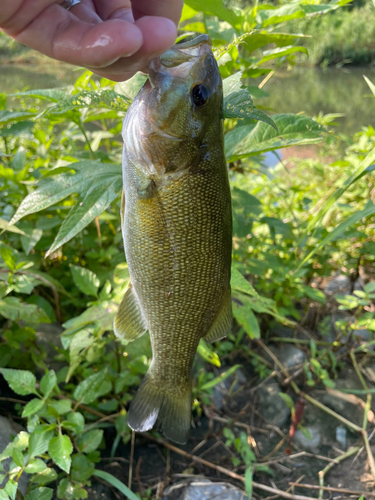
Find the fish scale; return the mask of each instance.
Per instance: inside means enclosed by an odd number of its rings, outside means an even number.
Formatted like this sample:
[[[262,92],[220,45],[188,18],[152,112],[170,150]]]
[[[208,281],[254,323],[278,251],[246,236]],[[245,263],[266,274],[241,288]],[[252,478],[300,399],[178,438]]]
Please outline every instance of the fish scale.
[[[151,63],[150,80],[139,93],[125,119],[123,169],[125,201],[123,228],[125,251],[131,279],[131,285],[122,302],[115,323],[115,332],[120,337],[133,341],[147,330],[150,334],[153,357],[150,367],[129,410],[128,424],[135,430],[144,431],[149,429],[158,421],[166,437],[178,442],[185,442],[190,427],[191,399],[191,371],[197,347],[201,337],[211,342],[226,335],[231,325],[230,288],[231,237],[232,229],[231,202],[227,168],[224,153],[223,127],[221,118],[222,98],[221,79],[207,39],[201,37],[197,45],[175,45],[179,64],[185,55],[189,59],[181,64],[192,66],[187,80],[178,76],[179,66],[163,68],[159,59]],[[191,88],[195,85],[204,85],[212,92],[204,108],[197,109],[191,99]],[[185,132],[180,141],[175,135],[176,130]],[[173,53],[169,53],[168,65],[173,63]],[[137,136],[137,126],[142,128]]]

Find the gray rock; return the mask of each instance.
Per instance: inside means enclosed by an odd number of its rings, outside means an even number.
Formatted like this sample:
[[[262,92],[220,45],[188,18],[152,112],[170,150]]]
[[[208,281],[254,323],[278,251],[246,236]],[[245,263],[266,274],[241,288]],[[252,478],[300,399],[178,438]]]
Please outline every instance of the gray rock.
[[[45,349],[47,356],[45,361],[49,368],[57,371],[66,364],[54,361],[58,349],[62,349],[61,339],[60,336],[63,331],[63,329],[59,323],[40,323],[36,330],[36,338],[37,344]]]
[[[327,284],[324,290],[324,293],[329,296],[332,296],[336,294],[342,294],[340,295],[350,294],[352,287],[352,283],[349,277],[345,275],[339,274],[331,279]]]
[[[318,427],[308,426],[304,428],[309,432],[311,439],[305,436],[299,428],[295,434],[294,439],[303,449],[308,450],[315,452],[318,448],[321,442],[321,433]]]
[[[237,391],[247,383],[247,377],[241,369],[237,369],[234,374],[230,376],[214,387],[213,391],[214,401],[214,405],[218,410],[222,410],[224,406],[224,399]],[[229,368],[222,368],[219,370],[219,374],[224,373]]]
[[[259,399],[259,411],[271,424],[281,428],[286,424],[290,415],[290,411],[283,400],[278,394],[282,391],[277,383],[270,383],[260,387],[257,392]]]
[[[293,367],[304,363],[307,358],[305,352],[297,348],[296,346],[288,344],[284,344],[279,347],[271,347],[272,351],[285,368],[293,368]]]
[[[0,415],[0,455],[6,447],[12,440],[22,429],[22,428],[8,419]],[[19,484],[19,488],[22,494],[25,495],[28,483],[26,474],[22,474],[22,475],[18,483]],[[5,470],[8,470],[11,459],[9,458],[3,462]],[[0,483],[0,488],[5,486],[7,480],[4,480],[3,483]]]
[[[172,486],[165,490],[165,494],[162,500],[169,500],[173,497],[174,500],[243,500],[248,498],[242,491],[230,484],[222,482],[218,483],[214,483],[205,479],[196,480],[188,485],[185,483],[180,483]]]

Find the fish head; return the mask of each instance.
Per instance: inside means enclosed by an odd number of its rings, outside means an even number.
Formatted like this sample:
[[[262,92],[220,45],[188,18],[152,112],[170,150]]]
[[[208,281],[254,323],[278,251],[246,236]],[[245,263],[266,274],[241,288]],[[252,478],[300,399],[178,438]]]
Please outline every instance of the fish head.
[[[127,123],[124,127],[124,140],[132,152],[139,157],[148,169],[160,174],[170,171],[184,169],[191,163],[209,129],[215,124],[221,125],[223,95],[221,78],[217,64],[212,52],[210,38],[206,35],[201,35],[191,40],[177,44],[165,53],[151,61],[149,65],[149,79],[140,91],[132,105]]]

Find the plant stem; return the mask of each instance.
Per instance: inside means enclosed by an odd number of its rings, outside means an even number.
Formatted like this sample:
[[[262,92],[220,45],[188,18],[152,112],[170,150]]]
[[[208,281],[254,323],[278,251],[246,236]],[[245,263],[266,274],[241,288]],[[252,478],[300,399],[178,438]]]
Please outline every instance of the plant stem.
[[[350,449],[345,453],[336,458],[334,462],[329,463],[325,468],[318,473],[319,479],[319,485],[321,488],[319,491],[319,499],[323,499],[324,489],[322,489],[324,486],[324,477],[335,464],[336,463],[341,462],[347,458],[348,458],[359,451],[360,447],[358,446]]]

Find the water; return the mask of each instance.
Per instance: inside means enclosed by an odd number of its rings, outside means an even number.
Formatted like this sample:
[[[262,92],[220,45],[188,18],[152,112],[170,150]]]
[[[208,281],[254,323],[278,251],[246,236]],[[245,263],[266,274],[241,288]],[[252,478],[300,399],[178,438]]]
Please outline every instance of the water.
[[[325,69],[304,67],[300,68],[295,67],[289,72],[278,72],[263,87],[271,96],[256,100],[256,104],[270,109],[266,113],[298,113],[303,112],[310,116],[316,116],[321,112],[325,114],[332,113],[344,113],[345,117],[337,120],[340,125],[336,130],[343,133],[352,134],[359,130],[363,126],[371,125],[375,127],[375,99],[364,96],[371,94],[369,89],[362,76],[364,74],[375,83],[375,69],[363,68],[329,68]],[[31,89],[60,87],[73,83],[82,71],[67,65],[51,62],[51,64],[37,65],[26,64],[0,66],[0,92],[10,93],[27,88]],[[258,85],[261,80],[256,81]]]
[[[326,69],[306,67],[302,68],[294,68],[288,72],[278,72],[262,88],[269,93],[271,97],[265,97],[257,100],[256,104],[269,108],[268,114],[281,113],[298,113],[303,112],[308,116],[317,116],[320,111],[324,114],[335,113],[342,113],[346,116],[335,121],[339,123],[336,131],[351,135],[360,130],[362,126],[371,125],[375,128],[375,99],[367,96],[372,95],[363,77],[363,73],[375,84],[375,70],[368,68],[358,68],[346,69],[328,68]]]

